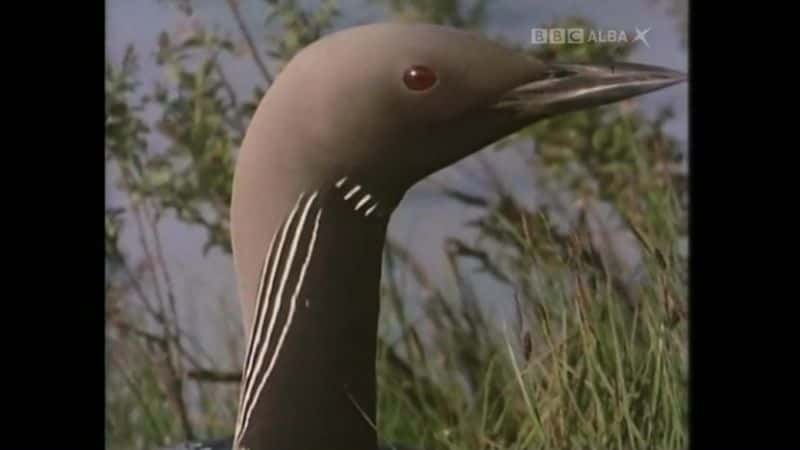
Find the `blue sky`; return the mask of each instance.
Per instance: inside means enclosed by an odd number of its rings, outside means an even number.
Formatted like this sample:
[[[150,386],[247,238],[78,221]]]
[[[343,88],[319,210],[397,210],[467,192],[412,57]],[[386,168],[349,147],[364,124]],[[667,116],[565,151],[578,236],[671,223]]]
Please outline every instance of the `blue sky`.
[[[653,0],[555,0],[549,1],[491,0],[489,10],[488,34],[501,36],[510,41],[530,45],[530,29],[563,17],[576,16],[588,18],[602,29],[627,30],[651,28],[647,36],[650,47],[640,46],[631,60],[688,71],[687,53],[681,48],[675,20]],[[200,334],[202,342],[217,355],[221,350],[221,340],[214,325],[225,315],[239,316],[231,259],[217,251],[203,257],[201,250],[205,237],[202,230],[185,226],[168,219],[160,228],[168,262],[181,303],[180,312],[183,325]],[[193,19],[207,25],[215,25],[238,38],[237,29],[225,2],[221,0],[200,0],[192,2],[195,17],[191,19],[178,12],[171,0],[107,0],[107,53],[113,62],[119,62],[126,46],[132,43],[140,53],[142,79],[148,88],[161,76],[151,57],[159,32],[187,25]],[[444,256],[441,250],[444,236],[458,230],[457,235],[468,238],[469,234],[462,225],[473,214],[460,205],[444,202],[434,194],[430,183],[423,182],[411,191],[393,216],[389,233],[401,242],[408,243],[433,273],[438,273]],[[641,106],[647,112],[667,103],[673,105],[677,114],[667,130],[684,142],[687,135],[688,87],[684,84],[641,98]],[[506,176],[509,184],[526,203],[535,201],[536,193],[527,185],[513,180],[528,180],[529,176],[513,152],[505,152],[500,156],[487,159]],[[339,0],[343,15],[337,22],[337,28],[379,20],[383,17],[383,10],[365,0]],[[463,175],[463,169],[476,166],[474,158],[468,159],[431,177],[436,181],[464,187],[472,191],[480,188],[480,183]],[[265,32],[263,24],[264,2],[260,0],[241,0],[242,12],[258,43],[263,45]],[[237,89],[247,93],[259,77],[256,68],[237,63],[236,70],[228,74]],[[136,236],[130,229],[122,236],[131,257],[140,257]],[[511,292],[497,292],[498,287],[491,286],[492,298],[510,296]],[[109,202],[119,206],[121,197],[111,191]],[[152,144],[159,145],[159,137],[154,137]],[[437,219],[419,221],[420,217]],[[304,0],[302,4],[314,4]]]

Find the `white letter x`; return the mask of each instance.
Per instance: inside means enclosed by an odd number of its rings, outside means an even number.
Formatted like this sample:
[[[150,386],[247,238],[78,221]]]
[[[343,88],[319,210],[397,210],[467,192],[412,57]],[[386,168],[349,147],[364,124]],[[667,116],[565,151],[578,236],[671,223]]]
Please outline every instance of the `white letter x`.
[[[638,40],[641,40],[648,48],[650,47],[648,42],[646,38],[646,34],[651,31],[651,27],[644,30],[643,31],[636,27],[636,37],[634,38],[634,42]]]

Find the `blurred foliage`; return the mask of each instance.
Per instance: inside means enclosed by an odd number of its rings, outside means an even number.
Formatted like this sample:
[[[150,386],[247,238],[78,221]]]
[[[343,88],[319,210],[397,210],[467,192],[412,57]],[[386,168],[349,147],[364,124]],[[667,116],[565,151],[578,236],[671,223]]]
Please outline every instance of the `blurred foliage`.
[[[275,29],[275,22],[279,23],[279,30],[269,36],[267,45],[275,50],[271,50],[267,53],[281,64],[287,62],[298,52],[308,45],[321,37],[327,32],[333,29],[333,22],[340,14],[335,0],[323,0],[317,9],[307,10],[300,8],[295,0],[277,0],[269,3],[274,3],[274,9],[266,18],[265,23],[266,29]]]
[[[386,243],[382,298],[391,306],[382,310],[379,346],[379,428],[382,438],[438,449],[617,448],[682,448],[687,441],[686,358],[686,252],[679,247],[687,237],[687,182],[682,147],[663,130],[673,114],[667,106],[651,118],[641,112],[634,101],[542,120],[493,147],[492,151],[520,151],[528,162],[531,182],[544,199],[534,207],[514,196],[489,163],[481,167],[492,188],[476,195],[445,186],[441,195],[481,212],[466,225],[478,232],[475,241],[451,237],[442,243],[455,284],[446,289],[398,242]],[[149,87],[140,83],[138,52],[130,46],[121,61],[106,65],[106,157],[108,174],[123,203],[107,205],[105,222],[108,385],[107,443],[109,448],[149,448],[197,436],[222,436],[231,433],[236,407],[236,386],[210,381],[236,379],[236,368],[215,361],[182,329],[175,305],[177,297],[160,240],[159,224],[167,217],[207,232],[203,250],[230,253],[228,208],[236,150],[259,100],[283,65],[302,48],[335,28],[342,13],[336,0],[307,3],[291,0],[260,0],[267,41],[255,41],[246,26],[237,0],[225,1],[236,22],[233,36],[199,24],[160,33],[152,59],[163,75]],[[390,17],[479,29],[488,22],[487,0],[364,0],[384,7]],[[546,60],[610,62],[626,60],[633,49],[626,44],[540,46],[530,51]],[[515,291],[517,297],[489,299],[493,303],[514,305],[516,320],[502,324],[487,313],[473,283],[476,275],[487,276]],[[626,269],[609,243],[609,234],[629,234],[639,258],[634,270]],[[231,83],[231,73],[256,70],[260,75],[244,97]],[[232,361],[243,351],[238,323],[227,342]],[[400,289],[397,271],[412,273],[420,293]],[[196,14],[188,0],[159,0],[174,5],[180,14]],[[124,232],[136,237],[137,252],[126,251],[120,240]],[[570,17],[557,24],[590,28],[592,23]],[[410,304],[421,305],[423,311],[413,315]]]
[[[469,29],[474,29],[485,25],[487,17],[488,0],[463,1],[459,0],[367,0],[371,3],[383,5],[391,16],[404,21],[431,23]]]

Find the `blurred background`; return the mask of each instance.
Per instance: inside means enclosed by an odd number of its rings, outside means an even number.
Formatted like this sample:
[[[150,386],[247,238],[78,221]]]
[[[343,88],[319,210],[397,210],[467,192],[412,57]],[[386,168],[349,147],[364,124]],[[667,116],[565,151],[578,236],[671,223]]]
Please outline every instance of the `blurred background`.
[[[434,448],[678,448],[687,446],[687,116],[687,88],[684,84],[626,102],[543,121],[421,182],[409,192],[392,218],[385,253],[379,345],[379,433],[382,438]],[[512,0],[107,0],[106,129],[106,184],[107,448],[148,449],[182,440],[224,436],[232,434],[243,345],[242,327],[230,252],[228,211],[233,165],[243,135],[259,99],[286,62],[305,45],[335,30],[381,20],[421,21],[471,29],[545,59],[564,61],[634,61],[687,71],[687,0],[516,1]],[[624,30],[628,41],[557,45],[530,43],[533,27],[581,27],[607,37]],[[647,43],[633,40],[637,30],[647,30]]]

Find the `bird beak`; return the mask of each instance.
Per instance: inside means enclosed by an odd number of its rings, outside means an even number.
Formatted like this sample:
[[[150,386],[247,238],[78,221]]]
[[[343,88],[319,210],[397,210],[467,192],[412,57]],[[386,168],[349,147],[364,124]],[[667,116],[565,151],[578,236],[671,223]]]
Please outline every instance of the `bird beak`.
[[[563,113],[585,109],[615,102],[665,88],[687,80],[687,76],[682,73],[660,67],[628,63],[618,63],[611,65],[551,64],[550,69],[537,79],[526,83],[506,93],[494,106],[501,109],[514,111],[521,114],[527,119],[538,119]]]

